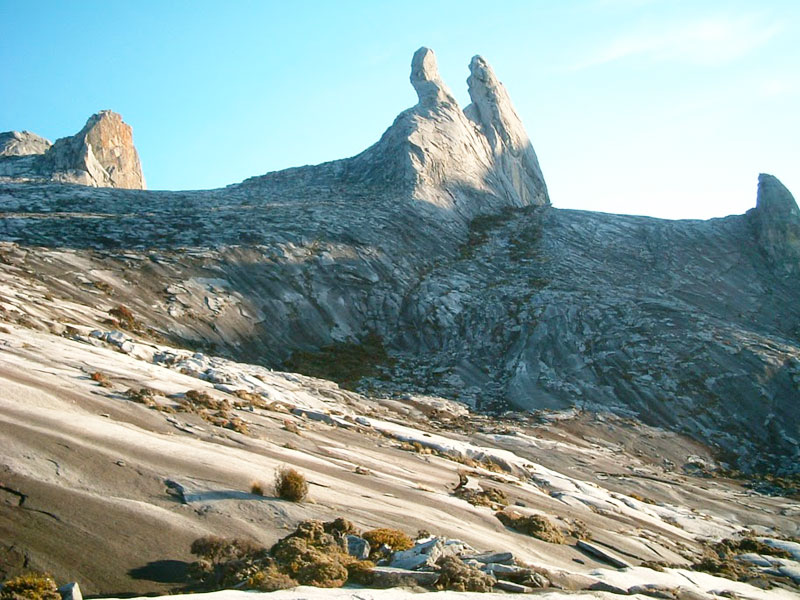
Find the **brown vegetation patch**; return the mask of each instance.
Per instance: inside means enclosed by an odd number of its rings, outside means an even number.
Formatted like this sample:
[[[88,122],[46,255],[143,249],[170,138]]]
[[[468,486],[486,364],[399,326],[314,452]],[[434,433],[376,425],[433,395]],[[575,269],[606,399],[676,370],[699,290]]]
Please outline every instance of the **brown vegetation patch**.
[[[285,466],[280,468],[276,471],[274,483],[275,494],[280,498],[294,502],[301,502],[307,497],[308,491],[308,484],[305,476],[294,469]]]
[[[465,564],[461,559],[454,556],[445,556],[436,563],[440,568],[440,576],[437,587],[444,590],[449,590],[461,592],[487,592],[491,591],[496,579],[474,567]]]
[[[505,525],[514,530],[547,542],[559,544],[565,544],[566,540],[563,534],[548,518],[541,515],[522,515],[514,511],[498,511],[495,516]]]
[[[0,592],[0,599],[5,600],[61,600],[61,596],[58,592],[55,580],[48,574],[31,572],[11,579],[5,582]]]
[[[363,533],[362,537],[369,542],[371,550],[370,555],[370,559],[378,558],[383,546],[387,547],[392,551],[400,551],[412,548],[414,544],[413,540],[405,533],[399,530],[388,528],[378,528]]]

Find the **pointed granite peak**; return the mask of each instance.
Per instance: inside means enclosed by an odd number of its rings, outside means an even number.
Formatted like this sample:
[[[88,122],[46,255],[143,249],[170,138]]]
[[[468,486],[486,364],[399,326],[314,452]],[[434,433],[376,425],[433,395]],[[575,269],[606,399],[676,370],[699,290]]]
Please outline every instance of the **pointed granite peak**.
[[[495,161],[501,166],[500,173],[505,180],[506,187],[514,190],[525,204],[546,205],[550,203],[543,176],[537,158],[524,127],[514,108],[506,89],[496,76],[492,68],[484,58],[476,55],[472,59],[469,66],[470,75],[467,80],[469,93],[472,103],[464,111],[467,117],[477,125],[489,143]]]
[[[415,53],[412,59],[410,81],[418,96],[420,106],[427,108],[446,103],[456,105],[458,104],[452,94],[440,77],[434,51],[422,46]]]
[[[768,212],[778,217],[782,217],[788,219],[800,219],[800,211],[794,198],[787,188],[775,176],[763,173],[760,173],[758,179],[757,210]]]
[[[774,176],[761,173],[759,177],[756,208],[748,212],[754,226],[757,238],[770,263],[780,272],[791,274],[800,273],[800,211],[794,198],[787,188]]]
[[[109,110],[102,110],[89,118],[83,128],[75,135],[57,140],[46,156],[56,179],[99,187],[112,187],[134,189],[145,189],[145,183],[138,154],[133,142],[132,128],[124,122],[119,114]]]
[[[445,210],[439,213],[449,215],[465,223],[479,215],[495,213],[508,207],[545,206],[549,204],[546,187],[534,152],[527,135],[505,91],[486,62],[478,57],[473,59],[470,87],[473,103],[463,111],[439,75],[434,52],[423,46],[415,52],[412,60],[410,81],[419,96],[418,104],[400,113],[378,142],[360,154],[340,164],[338,168],[348,180],[382,185],[395,192],[406,190],[412,198]]]

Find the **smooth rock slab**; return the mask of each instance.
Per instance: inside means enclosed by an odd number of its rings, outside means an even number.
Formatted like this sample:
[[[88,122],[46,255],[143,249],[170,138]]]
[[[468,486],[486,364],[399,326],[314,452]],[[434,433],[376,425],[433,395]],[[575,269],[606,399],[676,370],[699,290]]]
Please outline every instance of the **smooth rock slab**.
[[[576,546],[580,549],[585,551],[619,569],[630,568],[633,566],[613,553],[592,543],[582,540],[578,540]]]
[[[526,586],[508,581],[502,580],[497,580],[494,587],[510,593],[529,593],[533,591],[533,589]]]
[[[415,571],[393,567],[379,566],[373,569],[372,573],[375,578],[372,585],[380,586],[391,582],[399,578],[408,578],[414,581],[421,586],[432,586],[439,580],[440,573],[431,571]]]
[[[512,552],[491,552],[489,553],[485,553],[461,556],[463,560],[469,559],[473,559],[486,564],[496,563],[508,565],[509,564],[513,564],[515,558]]]

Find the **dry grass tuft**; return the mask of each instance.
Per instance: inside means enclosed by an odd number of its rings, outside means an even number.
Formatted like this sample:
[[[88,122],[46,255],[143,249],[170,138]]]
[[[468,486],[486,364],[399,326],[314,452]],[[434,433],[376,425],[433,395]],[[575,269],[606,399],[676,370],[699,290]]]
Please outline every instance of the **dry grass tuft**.
[[[305,476],[294,469],[284,466],[276,471],[274,484],[275,494],[280,498],[294,502],[302,502],[308,496],[308,484]]]

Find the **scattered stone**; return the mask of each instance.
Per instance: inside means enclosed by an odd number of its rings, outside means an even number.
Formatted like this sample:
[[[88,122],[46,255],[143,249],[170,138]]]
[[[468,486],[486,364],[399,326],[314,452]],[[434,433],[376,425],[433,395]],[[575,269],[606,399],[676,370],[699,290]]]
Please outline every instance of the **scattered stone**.
[[[360,560],[366,560],[370,554],[370,545],[368,541],[361,537],[353,534],[347,534],[345,538],[348,554]]]
[[[439,559],[446,555],[446,547],[442,538],[435,538],[426,542],[418,544],[408,550],[396,552],[392,555],[390,566],[395,568],[407,570],[414,570],[424,568],[433,568]]]
[[[474,554],[469,554],[462,556],[462,559],[473,559],[486,564],[497,563],[506,565],[513,564],[515,560],[514,554],[510,552],[486,552],[488,553]]]
[[[62,600],[83,600],[82,592],[77,582],[72,582],[62,586],[58,588],[58,591],[61,596]]]
[[[589,585],[586,589],[592,591],[596,591],[607,592],[615,594],[624,595],[628,595],[628,590],[608,583],[604,581],[597,581]]]
[[[494,587],[510,593],[529,593],[533,591],[533,589],[524,585],[519,584],[504,580],[499,579],[494,583]]]
[[[292,408],[291,413],[295,415],[307,418],[310,420],[325,423],[329,425],[336,425],[336,421],[328,414],[323,412],[302,408]]]

